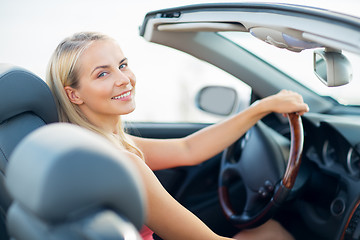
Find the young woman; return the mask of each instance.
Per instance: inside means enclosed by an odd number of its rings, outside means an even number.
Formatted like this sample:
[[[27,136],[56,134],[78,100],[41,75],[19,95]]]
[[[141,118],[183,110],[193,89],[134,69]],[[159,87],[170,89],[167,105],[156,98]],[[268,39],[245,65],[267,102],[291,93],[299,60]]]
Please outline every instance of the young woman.
[[[152,170],[164,169],[173,167],[199,164],[219,153],[229,146],[264,116],[272,112],[283,113],[298,112],[302,114],[308,111],[308,107],[300,95],[289,91],[282,91],[277,94],[266,98],[251,106],[246,110],[222,122],[206,128],[184,138],[165,140],[146,139],[129,135],[124,132],[120,116],[131,113],[135,108],[135,91],[136,81],[135,76],[128,66],[128,61],[117,43],[109,37],[98,33],[85,32],[76,34],[62,41],[55,51],[50,61],[48,70],[47,81],[57,101],[58,109],[61,121],[76,124],[96,132],[109,140],[132,160],[138,168],[142,176],[146,191],[148,209],[146,223],[150,230],[145,227],[141,233],[144,239],[152,239],[151,230],[155,232],[164,239],[229,239],[218,235],[213,232],[197,217],[182,206],[168,194],[157,179]],[[291,235],[276,222],[271,220],[257,228],[246,231],[242,231],[233,238],[237,239],[292,239]]]

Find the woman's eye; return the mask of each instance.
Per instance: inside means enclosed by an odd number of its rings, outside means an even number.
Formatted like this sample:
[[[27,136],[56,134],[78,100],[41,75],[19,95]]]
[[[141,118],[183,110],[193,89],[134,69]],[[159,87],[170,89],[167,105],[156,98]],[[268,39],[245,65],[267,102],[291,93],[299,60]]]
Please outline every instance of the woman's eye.
[[[105,76],[109,73],[105,72],[101,72],[98,76],[98,78],[100,78]]]
[[[124,63],[120,65],[119,68],[119,69],[123,69],[123,68],[127,67],[128,64],[126,63]]]

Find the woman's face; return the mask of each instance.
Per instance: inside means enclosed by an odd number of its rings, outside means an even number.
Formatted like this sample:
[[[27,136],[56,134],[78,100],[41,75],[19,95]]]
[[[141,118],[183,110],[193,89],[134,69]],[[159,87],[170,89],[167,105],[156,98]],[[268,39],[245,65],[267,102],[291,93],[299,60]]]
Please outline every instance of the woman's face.
[[[92,43],[82,54],[79,59],[77,66],[79,81],[79,86],[69,98],[73,102],[79,105],[81,111],[90,119],[95,118],[100,118],[112,116],[117,116],[130,113],[135,109],[135,101],[134,97],[135,91],[135,76],[128,66],[128,61],[121,50],[118,44],[113,40],[97,40]],[[75,102],[71,98],[75,96]]]

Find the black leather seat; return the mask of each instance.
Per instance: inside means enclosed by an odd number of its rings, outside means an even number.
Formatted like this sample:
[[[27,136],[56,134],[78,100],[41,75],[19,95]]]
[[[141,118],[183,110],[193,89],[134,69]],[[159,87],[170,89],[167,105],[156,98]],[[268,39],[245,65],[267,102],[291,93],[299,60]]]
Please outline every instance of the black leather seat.
[[[142,185],[137,170],[128,159],[121,155],[119,151],[102,137],[94,133],[74,125],[65,123],[54,123],[41,128],[28,135],[16,148],[10,159],[7,171],[6,185],[14,200],[8,212],[7,221],[8,230],[11,237],[18,240],[60,239],[73,240],[81,239],[86,240],[108,240],[112,239],[141,240],[138,231],[142,227],[144,220],[144,199]]]
[[[7,239],[5,224],[5,218],[7,210],[11,202],[11,199],[8,194],[4,185],[5,170],[13,150],[20,141],[27,135],[34,130],[46,124],[58,121],[56,106],[52,95],[48,87],[44,81],[35,75],[24,69],[14,66],[0,63],[0,239]]]

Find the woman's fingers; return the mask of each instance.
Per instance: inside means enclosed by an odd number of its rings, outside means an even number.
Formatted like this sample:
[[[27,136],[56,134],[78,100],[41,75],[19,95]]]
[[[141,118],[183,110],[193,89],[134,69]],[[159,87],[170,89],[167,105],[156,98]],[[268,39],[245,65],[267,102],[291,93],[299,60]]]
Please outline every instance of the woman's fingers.
[[[309,111],[309,107],[308,106],[303,100],[302,96],[298,93],[287,90],[282,90],[277,94],[273,96],[275,100],[274,105],[275,112],[281,113],[284,114],[293,112],[297,112],[301,115],[305,114],[304,113]]]

